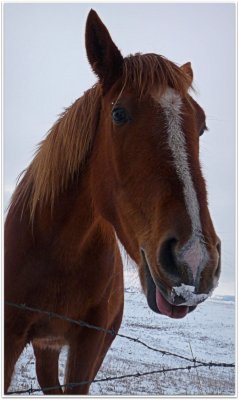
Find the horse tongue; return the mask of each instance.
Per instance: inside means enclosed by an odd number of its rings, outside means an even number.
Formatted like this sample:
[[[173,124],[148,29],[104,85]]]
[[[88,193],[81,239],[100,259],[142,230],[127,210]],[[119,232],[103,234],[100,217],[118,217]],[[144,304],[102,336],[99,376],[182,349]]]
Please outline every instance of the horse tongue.
[[[165,315],[172,318],[182,318],[186,315],[187,315],[189,308],[188,306],[172,306],[162,295],[157,287],[156,288],[156,303],[159,310],[161,314]]]

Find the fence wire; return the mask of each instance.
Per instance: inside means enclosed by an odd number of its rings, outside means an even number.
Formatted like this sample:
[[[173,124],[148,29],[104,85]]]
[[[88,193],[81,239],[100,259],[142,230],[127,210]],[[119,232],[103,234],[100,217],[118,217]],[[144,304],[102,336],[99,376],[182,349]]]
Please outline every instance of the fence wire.
[[[147,348],[148,349],[166,356],[172,356],[189,362],[193,364],[182,367],[177,367],[165,369],[165,368],[140,373],[140,372],[132,374],[122,375],[97,379],[89,381],[75,382],[44,388],[32,388],[32,386],[27,389],[15,391],[8,391],[7,394],[28,394],[30,395],[34,393],[43,391],[44,392],[65,388],[72,388],[88,384],[96,383],[119,380],[129,378],[138,378],[143,376],[164,373],[183,370],[189,370],[204,367],[212,368],[212,367],[235,368],[235,363],[215,362],[205,362],[194,357],[186,357],[178,354],[153,347],[142,341],[137,338],[117,332],[113,329],[107,329],[87,322],[82,320],[75,320],[63,315],[54,312],[48,311],[33,307],[28,306],[25,304],[18,304],[6,301],[5,305],[16,308],[20,310],[42,314],[50,318],[60,319],[79,326],[100,331],[115,337],[117,336],[137,343]]]

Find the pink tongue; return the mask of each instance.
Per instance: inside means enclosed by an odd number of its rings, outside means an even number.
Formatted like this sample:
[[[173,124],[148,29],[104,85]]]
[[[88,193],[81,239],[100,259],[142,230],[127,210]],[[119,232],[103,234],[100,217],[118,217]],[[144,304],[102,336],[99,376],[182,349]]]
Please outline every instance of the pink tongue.
[[[156,303],[159,310],[162,314],[172,318],[182,318],[187,315],[189,308],[188,306],[173,306],[169,303],[167,301],[161,294],[158,288],[156,288]]]

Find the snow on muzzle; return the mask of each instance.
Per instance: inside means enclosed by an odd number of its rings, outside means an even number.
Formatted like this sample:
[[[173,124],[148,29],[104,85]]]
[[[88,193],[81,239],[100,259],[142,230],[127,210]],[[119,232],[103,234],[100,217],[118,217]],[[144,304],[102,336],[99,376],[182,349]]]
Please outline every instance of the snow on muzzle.
[[[166,299],[157,286],[155,291],[156,299],[156,304],[159,312],[162,314],[172,318],[182,318],[186,316],[190,312],[195,309],[198,304],[204,301],[208,298],[209,294],[199,294],[195,293],[195,287],[190,285],[182,284],[179,286],[173,287],[171,291],[170,301]]]
[[[205,294],[203,293],[199,294],[195,293],[195,286],[194,286],[183,284],[180,285],[172,288],[171,296],[172,302],[175,302],[175,297],[177,296],[181,301],[180,302],[180,306],[196,306],[206,300],[210,295],[210,292],[209,294]]]

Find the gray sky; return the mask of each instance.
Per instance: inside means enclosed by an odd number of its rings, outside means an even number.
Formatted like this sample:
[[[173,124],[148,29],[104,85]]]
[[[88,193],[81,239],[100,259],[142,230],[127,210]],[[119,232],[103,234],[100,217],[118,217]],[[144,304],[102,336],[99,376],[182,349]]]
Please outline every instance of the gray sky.
[[[94,84],[96,80],[87,61],[84,44],[85,21],[90,8],[94,8],[108,28],[113,39],[124,55],[137,52],[154,52],[163,55],[180,65],[190,60],[194,71],[195,85],[198,92],[195,97],[206,112],[209,131],[205,133],[201,139],[201,159],[209,194],[209,206],[216,230],[222,241],[222,276],[217,293],[234,294],[235,246],[235,52],[235,4],[195,4],[191,3],[179,4],[166,3],[138,4],[89,3],[81,4],[4,4],[4,196],[6,204],[15,185],[16,178],[32,159],[36,146],[45,135],[64,108],[68,106],[86,90]]]

